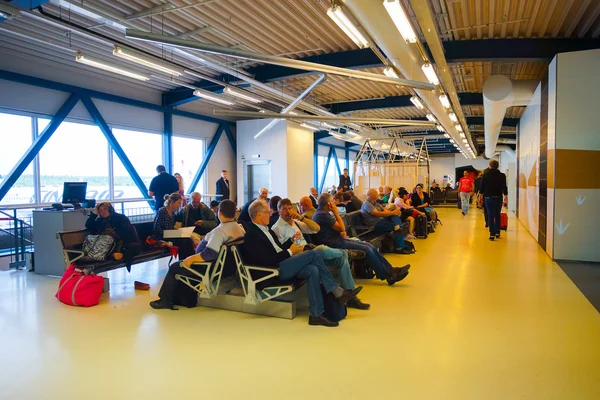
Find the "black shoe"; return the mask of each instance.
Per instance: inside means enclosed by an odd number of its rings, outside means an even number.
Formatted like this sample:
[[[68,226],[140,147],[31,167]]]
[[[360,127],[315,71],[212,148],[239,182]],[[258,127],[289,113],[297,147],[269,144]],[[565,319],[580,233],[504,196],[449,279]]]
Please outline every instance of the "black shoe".
[[[408,269],[404,269],[400,270],[396,269],[392,273],[386,280],[388,284],[390,286],[402,280],[407,276],[409,272]]]
[[[160,299],[156,300],[149,303],[152,308],[157,309],[164,309],[179,310],[172,304],[167,302]]]
[[[395,249],[395,253],[398,254],[403,254],[408,255],[406,254],[410,254],[414,253],[410,250],[405,249],[407,248],[404,248],[400,249]]]
[[[405,266],[401,267],[393,267],[394,270],[401,271],[407,271],[411,268],[411,264],[406,264]]]
[[[364,259],[366,256],[366,252],[362,250],[346,250],[349,260],[362,259]]]
[[[464,210],[462,213],[463,216],[465,216]]]
[[[495,237],[492,235],[490,235],[489,239],[490,241],[494,241]]]
[[[495,235],[495,238],[498,239],[500,238],[500,234],[499,233]]]
[[[315,326],[319,325],[329,327],[335,327],[340,326],[338,322],[331,321],[324,316],[325,315],[314,316],[310,315],[309,318],[309,325],[315,325]]]
[[[489,227],[487,223],[485,226],[485,228],[488,228]]]
[[[345,289],[343,294],[339,297],[337,299],[339,303],[344,304],[345,304],[352,299],[356,297],[358,293],[362,290],[362,286],[358,287],[350,290],[351,289]]]
[[[355,297],[347,302],[346,305],[349,308],[353,308],[363,310],[367,310],[370,308],[370,304],[364,303],[359,299]]]

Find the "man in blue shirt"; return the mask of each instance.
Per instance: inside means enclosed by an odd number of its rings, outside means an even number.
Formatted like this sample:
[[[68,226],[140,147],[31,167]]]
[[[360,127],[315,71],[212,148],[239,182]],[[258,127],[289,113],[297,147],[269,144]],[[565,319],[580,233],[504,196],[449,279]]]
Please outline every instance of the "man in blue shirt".
[[[395,241],[397,254],[411,254],[411,251],[405,249],[404,236],[402,229],[403,224],[400,218],[401,209],[397,208],[390,210],[385,209],[383,205],[377,203],[378,195],[378,191],[374,189],[370,189],[367,194],[367,199],[363,204],[361,208],[362,217],[366,225],[374,229],[375,232],[382,233],[393,233]]]
[[[378,279],[385,280],[391,285],[405,278],[408,274],[410,263],[400,268],[394,267],[387,261],[371,243],[365,242],[358,240],[348,239],[345,229],[344,223],[340,216],[336,206],[332,203],[330,194],[322,194],[318,200],[318,208],[313,217],[313,221],[318,223],[320,227],[319,232],[315,234],[315,243],[322,244],[334,248],[356,250],[363,250],[366,254],[366,262],[375,272]],[[333,217],[329,213],[333,212]]]
[[[162,165],[157,165],[156,171],[158,175],[152,179],[149,187],[148,196],[154,196],[155,200],[155,211],[157,211],[164,206],[164,196],[167,194],[171,194],[179,191],[179,185],[175,177],[166,172],[166,168]]]

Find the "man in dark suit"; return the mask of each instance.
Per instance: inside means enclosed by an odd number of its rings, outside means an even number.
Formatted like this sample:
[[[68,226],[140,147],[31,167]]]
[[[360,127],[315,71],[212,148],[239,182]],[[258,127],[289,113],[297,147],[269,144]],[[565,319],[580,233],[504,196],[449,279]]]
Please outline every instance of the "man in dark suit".
[[[349,173],[348,169],[345,168],[343,171],[343,175],[339,175],[339,183],[338,188],[342,188],[342,191],[346,191],[352,189],[352,186],[351,181],[349,177]]]
[[[310,190],[310,194],[309,198],[314,208],[316,209],[317,207],[318,198],[319,196],[316,188],[311,188]]]
[[[331,321],[325,317],[323,298],[320,281],[327,293],[333,293],[340,303],[344,304],[355,297],[361,291],[362,287],[351,290],[345,290],[339,286],[329,271],[320,255],[314,251],[303,251],[305,245],[297,245],[290,239],[283,244],[279,242],[276,235],[268,227],[270,213],[266,202],[258,200],[250,204],[249,211],[252,222],[247,224],[243,247],[244,253],[244,261],[250,265],[267,267],[279,270],[279,280],[286,281],[298,278],[307,280],[310,314],[309,325],[321,325],[329,327],[339,326],[338,322]]]
[[[216,190],[217,200],[221,201],[230,199],[230,186],[228,178],[227,180],[228,174],[227,170],[222,170],[221,178],[216,181]]]

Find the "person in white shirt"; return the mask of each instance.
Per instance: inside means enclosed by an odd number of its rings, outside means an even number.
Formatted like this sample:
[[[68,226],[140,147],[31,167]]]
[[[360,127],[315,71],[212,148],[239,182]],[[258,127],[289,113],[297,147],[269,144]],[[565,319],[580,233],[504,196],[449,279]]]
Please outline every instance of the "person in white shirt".
[[[308,242],[304,235],[314,234],[319,232],[320,226],[315,222],[294,212],[291,200],[286,198],[279,201],[278,206],[279,218],[272,227],[273,232],[275,233],[280,243],[285,243],[289,240],[300,246],[307,246]],[[348,254],[347,250],[336,249],[323,245],[318,245],[312,249],[319,254],[328,266],[339,270],[340,286],[345,289],[350,290],[355,290],[355,285],[350,268]],[[369,304],[364,303],[356,297],[347,302],[347,307],[355,308],[365,310],[370,308]],[[357,257],[365,258],[365,253],[361,251],[362,254],[356,254]]]

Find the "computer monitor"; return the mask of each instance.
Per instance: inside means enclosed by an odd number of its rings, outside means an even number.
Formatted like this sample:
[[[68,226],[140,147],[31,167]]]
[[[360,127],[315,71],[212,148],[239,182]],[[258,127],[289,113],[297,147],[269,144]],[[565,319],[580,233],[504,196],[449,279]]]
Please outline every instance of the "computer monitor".
[[[62,203],[79,203],[84,201],[86,196],[87,188],[87,182],[64,182]]]

